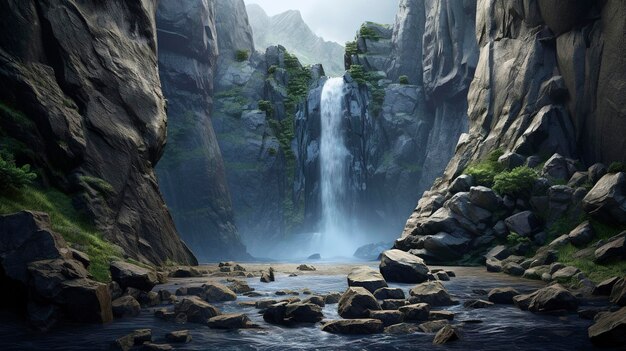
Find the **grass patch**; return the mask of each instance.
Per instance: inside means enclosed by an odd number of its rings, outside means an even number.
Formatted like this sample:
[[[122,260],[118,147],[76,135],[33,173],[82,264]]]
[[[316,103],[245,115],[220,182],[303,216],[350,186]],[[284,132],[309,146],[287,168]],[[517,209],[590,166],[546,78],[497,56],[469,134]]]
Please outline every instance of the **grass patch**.
[[[624,163],[620,162],[614,162],[610,164],[608,168],[608,173],[615,173],[622,172],[626,172],[626,166]]]
[[[608,264],[598,264],[587,258],[577,258],[573,256],[579,250],[570,244],[561,248],[558,253],[559,261],[564,264],[574,266],[581,270],[588,278],[596,283],[598,283],[606,279],[616,276],[624,276],[626,273],[626,261],[620,261]]]
[[[53,230],[63,236],[70,246],[87,253],[91,259],[90,272],[96,280],[103,282],[110,282],[109,264],[112,258],[119,258],[121,254],[115,246],[105,241],[92,224],[86,218],[76,211],[69,196],[55,189],[42,189],[31,186],[26,186],[19,193],[8,196],[0,196],[0,214],[8,214],[26,210],[47,212],[50,217]]]

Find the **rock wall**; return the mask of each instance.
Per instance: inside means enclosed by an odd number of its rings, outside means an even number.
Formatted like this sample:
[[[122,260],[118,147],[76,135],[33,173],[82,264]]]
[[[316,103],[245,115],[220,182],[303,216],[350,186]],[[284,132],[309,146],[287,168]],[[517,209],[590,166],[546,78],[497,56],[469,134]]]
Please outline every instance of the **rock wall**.
[[[469,162],[480,158],[498,147],[527,155],[539,154],[545,159],[556,152],[568,157],[579,158],[585,163],[623,161],[626,156],[626,145],[621,133],[626,127],[623,98],[626,90],[624,83],[624,57],[615,53],[624,50],[624,22],[615,19],[626,11],[623,3],[618,1],[599,2],[539,1],[478,1],[476,35],[481,49],[479,65],[468,95],[470,132],[461,138],[454,157],[447,167],[442,185],[462,172]]]
[[[157,22],[159,45],[159,69],[163,85],[163,91],[168,102],[168,128],[169,142],[163,160],[157,168],[163,193],[182,236],[193,249],[197,257],[203,261],[247,257],[245,248],[241,242],[236,226],[221,153],[212,125],[211,117],[214,72],[216,68],[218,53],[215,4],[211,1],[197,0],[184,2],[164,0],[159,3]]]
[[[31,163],[41,170],[41,181],[56,186],[73,195],[75,205],[85,211],[108,240],[119,245],[127,255],[142,261],[159,264],[168,259],[187,264],[196,262],[194,256],[179,238],[173,222],[161,196],[153,168],[162,156],[166,135],[166,115],[157,66],[157,48],[155,18],[156,2],[151,0],[129,1],[114,0],[106,2],[13,0],[0,2],[0,78],[0,95],[3,105],[21,111],[27,120],[4,118],[0,121],[3,130],[20,144],[20,161]]]

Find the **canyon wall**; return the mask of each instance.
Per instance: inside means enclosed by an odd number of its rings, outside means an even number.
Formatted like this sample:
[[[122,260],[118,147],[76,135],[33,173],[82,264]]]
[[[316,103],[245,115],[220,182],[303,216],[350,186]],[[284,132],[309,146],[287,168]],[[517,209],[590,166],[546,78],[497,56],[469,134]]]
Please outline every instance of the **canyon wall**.
[[[87,215],[106,239],[120,246],[124,254],[141,261],[158,264],[170,260],[191,265],[197,261],[185,244],[181,241],[161,195],[154,169],[163,152],[166,138],[166,113],[157,64],[157,45],[155,20],[156,0],[91,2],[66,0],[62,1],[13,0],[0,2],[0,94],[4,111],[15,110],[21,112],[8,114],[24,118],[1,118],[0,123],[9,143],[2,145],[15,154],[18,162],[33,164],[40,172],[40,181],[72,195],[74,205]]]

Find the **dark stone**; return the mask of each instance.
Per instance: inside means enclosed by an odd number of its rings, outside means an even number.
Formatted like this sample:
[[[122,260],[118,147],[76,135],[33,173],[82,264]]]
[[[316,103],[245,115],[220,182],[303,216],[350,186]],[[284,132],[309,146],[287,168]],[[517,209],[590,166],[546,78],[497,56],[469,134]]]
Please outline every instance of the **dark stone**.
[[[369,312],[369,318],[376,319],[380,320],[383,324],[384,327],[386,327],[397,324],[402,323],[406,316],[400,311],[390,310],[374,310]]]
[[[124,296],[112,301],[112,311],[113,315],[117,318],[132,317],[137,317],[140,313],[141,307],[139,303],[136,299],[131,296]]]
[[[339,301],[338,310],[340,316],[344,318],[366,318],[369,314],[368,310],[380,310],[381,308],[376,299],[369,291],[361,287],[349,287],[344,293]]]
[[[602,220],[624,224],[626,223],[626,173],[621,172],[619,173],[607,174],[600,179],[584,198],[582,202],[583,209],[591,215]]]
[[[610,295],[614,285],[621,279],[618,277],[613,277],[608,279],[607,279],[597,284],[593,291],[593,294],[596,295],[608,296]]]
[[[225,314],[212,317],[208,319],[207,324],[209,328],[218,329],[240,329],[249,327],[250,323],[248,316],[244,314],[239,313],[237,314]]]
[[[347,278],[348,286],[362,287],[373,293],[378,289],[387,287],[387,283],[383,277],[379,272],[372,269],[366,266],[363,266],[352,269]]]
[[[413,304],[400,307],[399,310],[404,316],[404,320],[409,321],[424,321],[429,319],[430,307],[427,303],[416,303],[418,304]]]
[[[175,306],[175,314],[182,314],[186,315],[187,320],[192,323],[197,323],[204,324],[211,318],[220,314],[219,310],[213,306],[204,301],[198,297],[194,296],[190,296],[181,299]]]
[[[622,307],[621,309],[615,312],[599,313],[594,323],[588,330],[588,335],[591,341],[594,345],[606,347],[623,347],[626,343],[626,307]]]
[[[574,311],[578,308],[578,301],[576,297],[560,285],[556,284],[538,290],[531,294],[515,296],[513,299],[516,306],[523,310],[528,310],[532,312],[549,312],[561,310]]]
[[[450,342],[458,340],[460,338],[458,333],[455,328],[449,325],[447,325],[440,329],[437,333],[433,341],[434,346],[435,345],[441,345]]]
[[[343,320],[336,320],[325,323],[322,327],[322,331],[337,334],[353,334],[351,335],[370,334],[381,333],[383,330],[383,323],[377,319],[345,319]]]
[[[474,308],[472,309],[491,307],[495,303],[478,299],[471,299],[473,300],[468,300],[463,303],[463,306],[467,308]]]
[[[521,293],[513,288],[507,287],[505,288],[496,288],[491,290],[488,295],[488,300],[494,303],[501,304],[513,304],[513,298]]]
[[[609,239],[607,243],[599,247],[594,253],[595,257],[595,261],[598,263],[604,263],[609,262],[615,260],[620,260],[626,258],[626,231],[616,236]]]
[[[404,299],[405,295],[403,290],[399,288],[392,288],[384,287],[376,290],[373,294],[375,298],[379,300],[396,299]]]
[[[611,291],[610,297],[610,301],[615,304],[621,306],[626,306],[626,278],[621,278],[620,280],[616,282]]]
[[[192,337],[188,330],[183,330],[179,331],[173,331],[166,334],[165,337],[166,341],[173,343],[187,343],[191,341]]]
[[[125,289],[129,287],[135,288],[144,291],[150,291],[154,286],[158,284],[158,280],[155,272],[123,261],[116,261],[110,264],[111,279],[118,282],[121,288]]]
[[[418,257],[400,250],[395,249],[383,252],[380,267],[380,272],[386,280],[391,282],[414,283],[418,283],[426,281],[429,270],[422,259]]]
[[[412,303],[426,303],[432,306],[447,306],[456,304],[456,302],[452,300],[449,294],[443,285],[443,284],[438,281],[433,281],[431,282],[421,283],[410,290],[410,294],[411,296],[409,300]]]

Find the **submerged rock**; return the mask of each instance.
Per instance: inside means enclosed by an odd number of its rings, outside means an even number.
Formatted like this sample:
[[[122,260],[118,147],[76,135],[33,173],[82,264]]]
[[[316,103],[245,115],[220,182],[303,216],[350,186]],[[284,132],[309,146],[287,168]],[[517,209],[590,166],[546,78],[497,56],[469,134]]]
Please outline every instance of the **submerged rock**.
[[[298,266],[297,269],[301,271],[314,271],[317,269],[314,266],[305,264],[302,264]]]
[[[173,331],[166,334],[165,337],[166,341],[173,343],[187,343],[191,341],[192,337],[188,330],[183,330],[179,331]]]
[[[444,344],[449,342],[458,340],[460,338],[458,333],[455,328],[449,325],[445,325],[444,327],[437,332],[433,341],[433,344],[438,345]]]
[[[251,323],[249,318],[247,315],[240,313],[234,314],[225,314],[212,317],[208,319],[207,324],[209,328],[218,329],[237,329],[248,328]]]
[[[405,315],[401,311],[389,310],[369,310],[369,318],[377,319],[383,322],[383,326],[386,327],[403,322]]]
[[[325,323],[322,327],[322,331],[338,334],[351,334],[355,335],[364,334],[370,334],[381,333],[383,330],[383,322],[377,319],[349,319],[345,320],[336,320]]]
[[[133,317],[137,317],[140,313],[141,307],[138,301],[134,297],[126,295],[128,296],[123,296],[113,301],[112,302],[112,310],[113,314],[116,318]]]
[[[372,269],[366,266],[363,266],[352,269],[347,278],[348,286],[362,287],[373,293],[378,289],[387,287],[387,283],[383,277],[379,272]]]
[[[491,290],[488,294],[488,301],[499,304],[513,304],[513,298],[521,294],[515,289],[510,287],[503,288],[496,288]]]
[[[391,282],[412,283],[420,283],[426,281],[428,278],[429,269],[421,258],[400,250],[394,249],[383,252],[380,265],[380,272],[386,280]]]
[[[211,318],[221,314],[219,310],[213,306],[206,302],[200,298],[195,296],[191,296],[180,299],[182,300],[175,305],[175,314],[182,314],[186,315],[187,320],[192,323],[197,323],[204,324]]]

